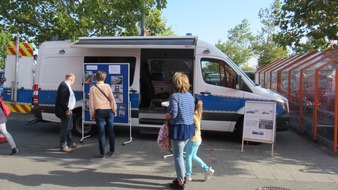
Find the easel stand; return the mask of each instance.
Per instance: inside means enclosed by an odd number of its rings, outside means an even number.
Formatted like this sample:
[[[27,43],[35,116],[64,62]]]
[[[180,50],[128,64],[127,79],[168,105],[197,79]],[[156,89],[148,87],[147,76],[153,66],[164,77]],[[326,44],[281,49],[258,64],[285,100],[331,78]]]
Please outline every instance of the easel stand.
[[[130,134],[129,139],[129,141],[123,142],[122,146],[123,145],[124,145],[128,144],[132,142],[132,130],[131,123],[129,123],[129,127],[130,131],[129,136]]]
[[[131,114],[131,104],[129,101],[128,105],[129,109],[128,108],[129,112],[128,110],[129,114],[128,115],[129,131],[130,131],[129,136],[129,141],[124,142],[122,145],[124,145],[128,144],[132,142],[132,133],[131,118],[130,120]]]
[[[86,138],[89,138],[90,136],[91,135],[84,136],[84,125],[82,120],[82,137],[80,141],[82,143],[84,142],[82,141]]]
[[[274,149],[274,145],[275,143],[274,142],[270,142],[272,147],[271,150],[271,155],[273,158]],[[245,139],[242,139],[241,152],[245,151],[244,150],[244,141],[248,141],[248,139],[244,140]],[[268,142],[261,142],[263,143],[270,143]],[[254,141],[256,142],[260,142],[261,141]]]

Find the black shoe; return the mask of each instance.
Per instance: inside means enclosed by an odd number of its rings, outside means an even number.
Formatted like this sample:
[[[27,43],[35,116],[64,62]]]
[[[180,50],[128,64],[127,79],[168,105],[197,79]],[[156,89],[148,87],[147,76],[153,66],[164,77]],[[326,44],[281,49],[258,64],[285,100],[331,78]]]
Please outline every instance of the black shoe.
[[[173,183],[170,184],[169,187],[175,189],[180,190],[184,190],[185,189],[185,185],[183,184],[184,185],[179,185],[178,181],[177,180],[175,181],[174,179]]]
[[[176,179],[171,182],[176,183],[178,184],[178,180]],[[184,184],[186,184],[186,178],[184,178]]]
[[[184,183],[183,185],[181,185],[177,183],[172,183],[168,186],[171,188],[176,189],[185,189]]]
[[[13,148],[11,154],[11,155],[15,155],[18,151],[18,149],[17,148]]]

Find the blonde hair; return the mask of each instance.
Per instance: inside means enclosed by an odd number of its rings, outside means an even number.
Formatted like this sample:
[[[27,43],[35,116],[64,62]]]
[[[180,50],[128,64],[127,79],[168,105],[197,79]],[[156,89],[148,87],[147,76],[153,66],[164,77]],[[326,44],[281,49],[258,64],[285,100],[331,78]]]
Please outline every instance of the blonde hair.
[[[198,120],[200,121],[202,119],[203,105],[202,101],[197,99],[195,99],[195,108],[194,117]]]
[[[181,93],[185,93],[189,91],[190,85],[188,76],[185,74],[180,72],[176,72],[173,77],[172,80],[173,86],[176,91]]]

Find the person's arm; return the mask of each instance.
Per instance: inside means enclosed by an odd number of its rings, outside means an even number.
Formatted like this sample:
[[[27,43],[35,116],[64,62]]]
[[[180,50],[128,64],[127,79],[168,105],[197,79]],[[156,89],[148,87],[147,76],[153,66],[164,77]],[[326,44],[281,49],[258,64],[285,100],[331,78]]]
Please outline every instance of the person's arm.
[[[67,111],[69,111],[68,104],[69,96],[70,94],[69,89],[67,85],[68,84],[62,83],[59,88],[58,90],[59,96],[58,95],[58,100],[57,100],[60,105],[62,109],[68,116]]]
[[[170,118],[176,118],[178,113],[178,102],[176,97],[174,96],[172,96],[169,101],[168,112],[168,113],[170,116]]]
[[[108,84],[107,87],[109,89],[108,92],[108,97],[110,101],[110,105],[115,116],[117,115],[117,106],[116,101],[110,86]]]

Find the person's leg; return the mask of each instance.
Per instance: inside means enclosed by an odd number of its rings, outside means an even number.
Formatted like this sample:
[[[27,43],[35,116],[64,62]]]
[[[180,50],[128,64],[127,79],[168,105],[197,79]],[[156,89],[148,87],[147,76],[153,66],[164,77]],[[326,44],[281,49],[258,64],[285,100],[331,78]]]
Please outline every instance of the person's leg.
[[[11,148],[12,149],[16,148],[16,145],[10,133],[7,131],[6,127],[6,123],[2,123],[4,124],[0,124],[0,130],[3,135],[7,140]]]
[[[98,134],[99,146],[100,153],[103,157],[105,153],[105,120],[103,116],[102,110],[96,110],[96,112],[95,117],[98,130]]]
[[[184,159],[183,154],[185,145],[185,141],[179,140],[173,140],[171,141],[172,143],[173,153],[175,164],[175,168],[177,176],[177,180],[182,182],[184,181],[185,169]]]
[[[108,135],[109,139],[110,147],[109,151],[112,153],[116,152],[115,151],[115,140],[114,123],[114,115],[112,111],[113,110],[107,110],[107,114],[108,116],[106,120],[106,121],[108,128]]]
[[[67,138],[68,124],[69,122],[67,118],[61,118],[61,122],[60,135],[60,148],[64,148],[67,147]]]
[[[73,139],[72,136],[73,121],[73,117],[70,115],[71,116],[67,117],[68,126],[67,130],[66,134],[67,132],[66,140],[67,138],[66,142],[67,140],[67,145],[70,146],[75,144]]]
[[[203,170],[207,172],[209,169],[209,167],[204,163],[202,159],[200,159],[197,155],[198,150],[201,143],[202,142],[193,142],[193,146],[192,144],[193,147],[192,160],[198,164]]]
[[[189,141],[188,141],[186,145],[186,153],[185,157],[186,161],[185,167],[186,171],[186,176],[191,176],[192,172],[192,159],[193,153],[192,155],[193,151],[193,142]]]

